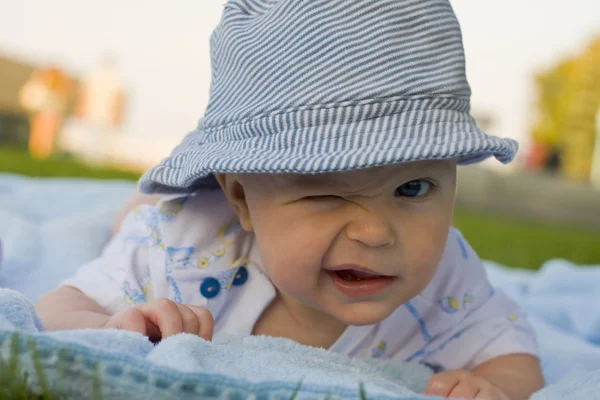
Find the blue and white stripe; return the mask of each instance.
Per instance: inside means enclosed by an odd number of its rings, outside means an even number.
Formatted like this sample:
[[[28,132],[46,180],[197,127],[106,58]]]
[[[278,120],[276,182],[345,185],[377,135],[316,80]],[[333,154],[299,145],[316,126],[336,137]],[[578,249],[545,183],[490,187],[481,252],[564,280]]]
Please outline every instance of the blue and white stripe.
[[[221,21],[211,36],[212,81],[209,105],[196,130],[187,135],[171,156],[142,176],[140,187],[143,192],[185,192],[215,185],[212,172],[315,173],[340,171],[427,159],[458,158],[463,165],[494,156],[504,164],[512,160],[517,150],[516,141],[489,136],[479,130],[469,112],[470,89],[465,74],[465,65],[460,28],[448,0],[233,0],[226,3]]]

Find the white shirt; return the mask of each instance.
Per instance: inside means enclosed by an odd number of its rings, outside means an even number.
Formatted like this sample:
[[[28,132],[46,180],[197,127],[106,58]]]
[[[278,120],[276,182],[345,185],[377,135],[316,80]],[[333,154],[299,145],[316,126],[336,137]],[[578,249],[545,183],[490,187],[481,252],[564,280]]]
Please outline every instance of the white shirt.
[[[215,322],[213,340],[219,342],[251,334],[254,324],[275,296],[275,289],[260,267],[261,261],[257,248],[253,243],[245,249],[239,235],[241,228],[223,193],[219,190],[201,192],[193,195],[167,197],[155,206],[141,206],[131,213],[123,223],[120,233],[109,243],[99,258],[81,267],[75,276],[63,283],[77,288],[112,314],[139,303],[159,298],[168,298],[176,302],[205,307],[212,312]],[[384,358],[438,365],[446,369],[471,368],[494,357],[517,353],[538,355],[535,336],[523,310],[489,283],[482,263],[457,230],[452,228],[439,266],[432,280],[421,293],[394,311],[388,318],[374,325],[348,327],[331,347],[331,351],[362,358]]]

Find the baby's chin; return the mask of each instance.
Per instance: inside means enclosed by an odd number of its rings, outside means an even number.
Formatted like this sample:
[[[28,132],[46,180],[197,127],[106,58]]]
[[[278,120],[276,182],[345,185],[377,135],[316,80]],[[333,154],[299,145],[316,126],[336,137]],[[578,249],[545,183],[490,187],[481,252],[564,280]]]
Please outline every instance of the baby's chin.
[[[376,301],[366,301],[358,303],[338,305],[335,309],[329,311],[330,315],[334,316],[338,320],[346,325],[360,326],[377,324],[390,316],[398,307]]]

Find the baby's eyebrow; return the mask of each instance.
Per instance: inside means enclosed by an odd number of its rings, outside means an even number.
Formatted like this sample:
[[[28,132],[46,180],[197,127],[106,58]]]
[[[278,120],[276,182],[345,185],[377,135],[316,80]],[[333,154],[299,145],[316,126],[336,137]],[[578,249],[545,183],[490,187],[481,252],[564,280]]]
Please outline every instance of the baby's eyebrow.
[[[342,181],[335,179],[323,177],[307,177],[301,176],[296,178],[291,182],[294,186],[304,188],[347,188],[350,186],[346,183],[342,183]]]
[[[329,176],[319,176],[321,177],[312,176],[310,177],[301,177],[292,183],[297,188],[305,190],[325,190],[339,192],[337,193],[350,194],[361,193],[382,183],[379,179],[371,180],[360,179],[360,181],[349,179],[339,179]]]

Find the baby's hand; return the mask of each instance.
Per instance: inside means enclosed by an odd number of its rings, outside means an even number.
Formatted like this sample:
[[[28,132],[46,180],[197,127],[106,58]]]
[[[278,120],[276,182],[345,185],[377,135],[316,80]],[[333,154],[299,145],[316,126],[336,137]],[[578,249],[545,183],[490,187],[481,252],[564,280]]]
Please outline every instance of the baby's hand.
[[[500,389],[484,378],[476,376],[469,371],[465,370],[452,370],[433,375],[429,380],[424,394],[442,396],[448,398],[467,399],[502,400],[510,400],[510,398]]]
[[[122,329],[137,332],[149,337],[155,343],[177,333],[188,333],[195,334],[207,340],[211,340],[213,333],[213,316],[207,309],[197,306],[178,304],[165,298],[161,298],[147,303],[140,304],[111,316],[103,328],[109,328]]]

